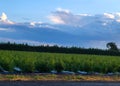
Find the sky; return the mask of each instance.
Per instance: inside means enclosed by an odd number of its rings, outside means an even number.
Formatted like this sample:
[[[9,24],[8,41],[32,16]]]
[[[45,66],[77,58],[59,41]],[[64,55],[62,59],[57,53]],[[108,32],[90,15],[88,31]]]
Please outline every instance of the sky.
[[[82,45],[86,47],[98,47],[100,48],[104,46],[106,47],[105,44],[112,41],[113,42],[117,42],[115,43],[120,44],[120,15],[120,0],[0,0],[0,39],[8,40],[15,40],[17,39],[21,41],[21,40],[30,42],[30,41],[38,43],[40,42],[45,43],[56,44],[54,43],[60,44],[67,45]],[[41,27],[42,28],[46,28],[43,34]],[[63,40],[63,38],[65,39],[63,44],[60,40]],[[40,28],[38,32],[36,28]],[[51,35],[49,37],[49,34],[53,34]],[[69,38],[64,38],[64,37],[68,37]],[[21,28],[22,26],[22,29],[18,29]],[[50,38],[55,38],[53,39]]]
[[[120,4],[119,6],[120,0],[0,0],[0,13],[5,12],[8,16],[10,20],[17,22],[26,22],[30,21],[45,22],[50,22],[48,18],[48,16],[58,8],[61,8],[70,10],[72,13],[77,14],[83,13],[94,14],[99,14],[107,12],[109,13],[120,12]]]

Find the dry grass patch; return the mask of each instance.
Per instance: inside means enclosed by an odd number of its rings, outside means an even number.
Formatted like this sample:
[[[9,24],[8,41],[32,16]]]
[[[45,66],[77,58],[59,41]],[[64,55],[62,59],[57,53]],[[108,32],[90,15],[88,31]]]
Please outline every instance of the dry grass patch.
[[[48,74],[44,75],[46,74],[34,75],[29,75],[31,74],[25,75],[2,75],[1,73],[0,77],[0,81],[6,81],[4,80],[9,81],[7,80],[12,81],[19,81],[17,80],[24,81],[32,81],[36,80],[41,81],[39,80],[44,81],[120,81],[120,76],[115,75],[117,76],[111,76],[97,75],[60,75]]]

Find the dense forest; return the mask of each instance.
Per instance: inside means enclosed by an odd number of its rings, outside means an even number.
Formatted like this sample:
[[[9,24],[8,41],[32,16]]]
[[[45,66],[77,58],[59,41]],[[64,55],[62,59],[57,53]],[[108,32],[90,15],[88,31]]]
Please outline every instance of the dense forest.
[[[46,45],[47,46],[43,45],[37,46],[33,46],[26,44],[19,44],[13,43],[7,42],[9,43],[0,43],[0,50],[10,50],[23,51],[27,51],[38,52],[42,52],[57,53],[63,53],[78,54],[85,54],[100,55],[105,55],[116,56],[120,56],[120,52],[118,51],[110,50],[111,48],[107,50],[98,49],[90,48],[89,49],[77,47],[64,47],[60,46],[62,47],[56,45],[52,46]],[[109,48],[110,43],[109,45],[107,45]]]

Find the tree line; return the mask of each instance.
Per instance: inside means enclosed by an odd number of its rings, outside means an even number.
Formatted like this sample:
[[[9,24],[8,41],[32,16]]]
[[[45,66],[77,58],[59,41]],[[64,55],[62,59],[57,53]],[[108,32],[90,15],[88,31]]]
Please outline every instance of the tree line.
[[[13,43],[7,42],[9,43],[0,43],[0,50],[10,50],[23,51],[27,51],[38,52],[42,52],[57,53],[63,53],[78,54],[85,54],[100,55],[105,55],[116,56],[120,56],[120,54],[119,50],[114,42],[107,43],[106,46],[109,48],[105,50],[101,49],[89,48],[89,49],[77,47],[66,47],[54,45],[54,46],[45,45],[47,46],[43,45],[37,46],[33,46],[26,44],[19,44]]]

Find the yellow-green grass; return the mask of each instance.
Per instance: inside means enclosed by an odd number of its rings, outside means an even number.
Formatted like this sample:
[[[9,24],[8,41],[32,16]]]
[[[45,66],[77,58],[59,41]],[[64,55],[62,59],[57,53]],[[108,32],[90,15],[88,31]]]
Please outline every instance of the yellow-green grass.
[[[120,81],[120,76],[111,76],[97,75],[84,75],[86,76],[82,75],[55,75],[51,74],[53,75],[48,74],[44,75],[31,75],[27,74],[29,75],[0,75],[0,81],[114,81],[112,82]]]

